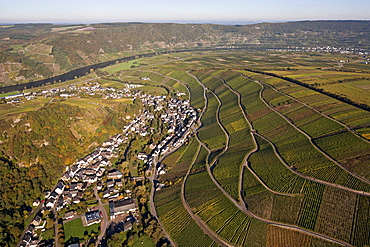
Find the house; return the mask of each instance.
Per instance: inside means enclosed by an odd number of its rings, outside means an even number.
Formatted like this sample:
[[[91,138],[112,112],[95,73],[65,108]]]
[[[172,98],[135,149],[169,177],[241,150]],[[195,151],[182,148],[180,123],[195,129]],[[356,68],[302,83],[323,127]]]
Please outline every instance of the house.
[[[32,233],[30,232],[26,232],[22,239],[22,242],[26,242],[28,244],[26,245],[27,247],[30,242],[32,238]]]
[[[101,219],[101,212],[99,210],[95,210],[95,211],[86,212],[85,214],[85,218],[87,226],[89,226],[93,224],[100,223]]]
[[[97,172],[96,174],[98,177],[102,177],[104,174],[105,169],[104,168],[100,168]]]
[[[109,165],[109,160],[107,158],[103,158],[101,162],[100,161],[100,166],[105,166]]]
[[[85,175],[93,175],[97,172],[93,169],[84,169],[83,172]]]
[[[36,226],[37,226],[41,223],[42,219],[40,215],[36,215],[33,220],[31,224],[35,225]]]
[[[45,192],[44,190],[44,194],[45,198],[48,198],[50,196],[51,192],[50,190],[46,190]]]
[[[110,171],[109,170],[107,177],[109,179],[119,179],[123,177],[123,174],[119,171],[115,169],[114,169]]]
[[[123,231],[126,231],[132,229],[132,225],[133,227],[132,222],[125,222],[123,225]]]
[[[68,245],[68,247],[80,247],[80,244],[78,243],[75,243]]]
[[[80,202],[81,201],[81,197],[77,196],[74,198],[73,199],[73,203],[77,203],[76,204]]]
[[[139,159],[145,162],[147,161],[148,155],[144,153],[138,153],[138,159]]]
[[[122,187],[123,185],[123,184],[121,179],[117,179],[116,178],[115,183],[118,187]]]
[[[112,193],[113,193],[114,188],[109,188],[103,191],[103,198],[106,198],[110,196],[111,194]]]
[[[71,178],[70,173],[69,171],[66,171],[61,178],[63,181],[67,181]]]
[[[103,187],[102,183],[100,180],[97,184],[97,190],[101,190]]]
[[[37,198],[35,202],[33,202],[33,206],[36,207],[40,204],[40,200],[38,199]]]
[[[62,217],[66,220],[71,219],[76,215],[76,211],[71,211],[67,213],[66,213],[64,217]]]
[[[77,188],[78,190],[82,190],[82,191],[86,190],[87,186],[88,186],[87,182],[78,182],[77,184]]]
[[[114,186],[115,185],[115,181],[111,179],[107,180],[107,187],[110,188]]]
[[[69,190],[72,191],[77,189],[77,183],[76,182],[72,182],[71,184],[70,182],[70,186]]]
[[[128,198],[130,199],[126,199],[115,201],[113,201],[109,202],[110,212],[110,218],[113,219],[117,217],[118,215],[135,211],[137,208],[135,201],[133,198]]]
[[[48,198],[48,199],[45,204],[45,206],[49,208],[53,208],[56,202],[56,199],[54,198],[50,198],[52,197]]]
[[[78,190],[70,190],[69,195],[70,193],[71,197],[73,197],[77,196],[78,192]]]
[[[54,191],[50,194],[49,198],[51,198],[56,199],[58,196],[58,194]]]
[[[86,175],[84,179],[82,180],[85,182],[93,183],[97,181],[97,177],[94,173],[93,175]]]
[[[55,189],[55,192],[59,194],[59,195],[63,193],[65,186],[63,182],[61,181],[59,182],[58,183]]]

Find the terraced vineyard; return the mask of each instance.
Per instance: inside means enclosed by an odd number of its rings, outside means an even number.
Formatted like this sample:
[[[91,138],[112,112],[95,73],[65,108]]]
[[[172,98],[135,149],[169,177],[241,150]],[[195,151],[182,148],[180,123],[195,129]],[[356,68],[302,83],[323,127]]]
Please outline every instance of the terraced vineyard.
[[[330,84],[337,80],[357,77],[356,73],[332,73],[337,75],[324,77],[327,72],[316,71],[306,75],[272,69],[258,70],[254,64],[254,70],[239,67],[224,69],[214,67],[218,60],[224,62],[231,57],[241,64],[242,59],[249,61],[244,52],[234,52],[226,55],[222,52],[196,53],[191,57],[142,69],[127,70],[119,73],[119,78],[140,83],[140,78],[149,77],[148,85],[165,87],[169,93],[185,92],[192,105],[198,109],[199,121],[194,133],[185,145],[164,159],[162,163],[170,168],[168,173],[158,177],[166,186],[154,194],[159,221],[179,246],[370,246],[370,141],[370,112],[280,77],[289,75],[296,80],[302,79],[306,83],[311,83],[310,78],[320,78],[316,83]]]

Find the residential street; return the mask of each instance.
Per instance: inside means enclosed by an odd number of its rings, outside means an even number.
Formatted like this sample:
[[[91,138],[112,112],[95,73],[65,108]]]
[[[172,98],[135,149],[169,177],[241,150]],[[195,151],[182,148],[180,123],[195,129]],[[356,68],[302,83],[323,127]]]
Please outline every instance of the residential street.
[[[101,216],[100,230],[101,232],[98,237],[98,239],[96,243],[96,245],[97,247],[100,243],[105,234],[107,228],[109,224],[109,217],[102,203],[97,191],[97,187],[95,184],[94,190],[94,194],[99,203],[99,205],[98,210],[102,213]]]

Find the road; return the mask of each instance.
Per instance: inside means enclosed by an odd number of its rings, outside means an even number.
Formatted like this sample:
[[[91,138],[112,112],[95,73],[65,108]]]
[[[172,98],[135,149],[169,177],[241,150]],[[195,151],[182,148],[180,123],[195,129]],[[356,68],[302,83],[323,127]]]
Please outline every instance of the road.
[[[232,245],[219,237],[215,232],[210,229],[206,223],[200,217],[195,214],[194,213],[187,202],[185,196],[185,184],[188,177],[191,171],[192,167],[193,166],[191,164],[186,175],[185,176],[181,186],[181,194],[180,192],[182,203],[183,205],[189,214],[193,219],[201,228],[204,232],[207,235],[211,238],[217,243],[221,246],[231,247]],[[192,164],[194,164],[196,160],[197,156],[198,155],[194,155],[193,157]],[[199,145],[197,152],[198,154],[202,145]],[[199,143],[201,143],[198,138],[197,138]]]
[[[96,246],[99,246],[100,243],[104,236],[105,236],[106,230],[109,224],[109,220],[108,215],[102,203],[97,191],[97,185],[95,185],[94,188],[94,193],[96,200],[98,200],[99,203],[98,210],[102,213],[100,227],[100,231],[101,231],[98,237],[98,239],[96,243]]]
[[[230,86],[229,86],[223,78],[216,76],[213,77],[217,78],[222,81],[225,86],[238,97],[238,104],[241,111],[245,119],[249,126],[250,131],[253,140],[254,146],[254,148],[245,155],[244,160],[247,161],[251,155],[259,150],[259,146],[254,135],[252,134],[255,130],[253,128],[251,119],[249,117],[242,106],[241,97],[240,93],[236,91]],[[268,190],[272,193],[279,195],[288,196],[295,196],[295,194],[291,194],[278,192],[273,190],[267,186],[263,180],[258,176],[250,166],[246,166],[249,170],[260,183]],[[244,175],[243,170],[242,168],[239,177],[238,192],[239,190],[239,200],[244,203],[245,203],[243,199],[242,193],[243,189],[242,187],[243,183],[243,179]],[[217,119],[219,123],[220,123],[218,119],[218,116]]]
[[[54,223],[54,233],[55,243],[55,247],[59,247],[59,244],[58,239],[59,241],[58,234],[58,215],[56,210],[55,207],[52,210],[52,211],[54,215],[55,222]]]
[[[156,219],[159,224],[161,225],[165,235],[169,242],[170,242],[171,246],[177,246],[177,245],[172,239],[161,222],[157,214],[157,213],[154,202],[154,197],[156,189],[157,178],[158,176],[157,171],[158,157],[155,157],[153,161],[153,170],[152,174],[149,178],[149,179],[151,182],[151,190],[149,198],[150,202],[150,212],[154,219]],[[168,155],[164,155],[162,159],[167,156]]]

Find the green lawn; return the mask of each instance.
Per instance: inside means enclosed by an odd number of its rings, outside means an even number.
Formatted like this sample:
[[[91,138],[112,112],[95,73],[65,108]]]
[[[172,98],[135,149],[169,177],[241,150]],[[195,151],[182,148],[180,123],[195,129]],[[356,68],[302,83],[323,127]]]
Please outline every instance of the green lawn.
[[[137,241],[136,240],[132,246],[133,247],[155,247],[156,245],[150,237],[146,235],[141,236]]]
[[[64,223],[65,238],[66,242],[71,238],[78,238],[81,240],[83,240],[85,236],[93,236],[91,235],[97,236],[100,232],[100,224],[94,224],[90,226],[86,227],[83,227],[82,221],[81,217],[77,219],[69,222],[65,224]]]
[[[0,98],[3,97],[5,97],[11,95],[19,94],[21,92],[17,91],[13,91],[15,92],[10,92],[2,94],[0,94]]]
[[[106,71],[111,74],[124,70],[130,69],[132,65],[133,65],[137,66],[138,64],[136,63],[142,59],[136,59],[138,60],[133,60],[126,62],[119,63],[111,66],[105,67],[107,68],[102,69],[102,71]]]
[[[45,230],[42,234],[42,239],[46,240],[53,239],[54,237],[54,228],[52,228]]]

